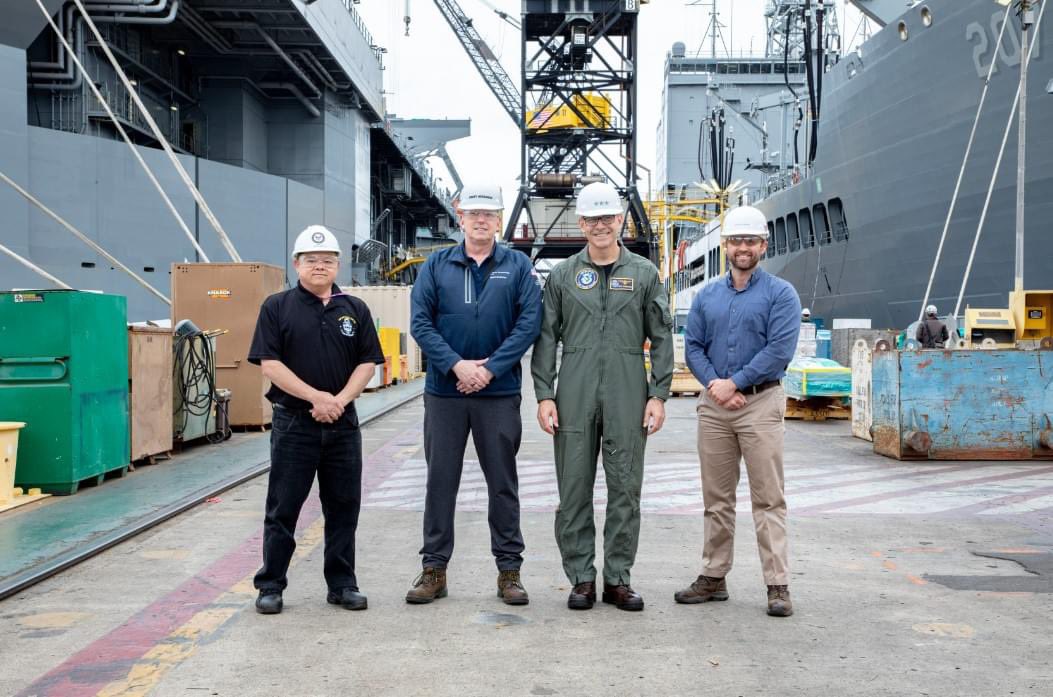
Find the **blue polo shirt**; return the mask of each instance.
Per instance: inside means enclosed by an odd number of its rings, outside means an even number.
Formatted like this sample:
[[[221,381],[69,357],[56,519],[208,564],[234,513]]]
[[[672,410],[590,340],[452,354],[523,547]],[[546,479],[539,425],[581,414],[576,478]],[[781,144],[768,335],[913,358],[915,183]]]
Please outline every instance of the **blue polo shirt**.
[[[476,397],[518,395],[521,390],[521,359],[539,334],[541,323],[541,293],[538,280],[528,256],[498,244],[481,266],[467,255],[463,243],[432,254],[423,265],[412,292],[411,333],[428,359],[425,392],[439,396],[464,397],[456,388],[457,379],[451,368],[462,359],[489,359],[485,366],[495,376],[486,388],[469,396]]]
[[[707,285],[699,291],[692,304],[685,333],[685,350],[688,367],[704,386],[715,379],[731,379],[740,390],[782,378],[794,354],[800,329],[801,302],[793,285],[757,267],[744,290],[736,290],[729,271],[723,279]]]

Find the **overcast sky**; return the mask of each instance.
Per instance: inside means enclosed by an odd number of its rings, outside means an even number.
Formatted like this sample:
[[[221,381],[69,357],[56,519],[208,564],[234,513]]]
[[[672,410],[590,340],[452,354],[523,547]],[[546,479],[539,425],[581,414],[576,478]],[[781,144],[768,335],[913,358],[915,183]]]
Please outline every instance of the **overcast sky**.
[[[389,49],[384,58],[388,112],[407,118],[432,118],[471,119],[472,137],[450,143],[448,148],[462,178],[501,182],[507,207],[512,203],[520,169],[519,132],[481,78],[432,0],[410,0],[410,36],[404,36],[405,0],[363,0],[357,6],[377,44]],[[639,121],[638,126],[638,151],[641,164],[653,170],[665,58],[674,41],[684,41],[690,54],[699,48],[709,20],[709,7],[691,6],[691,0],[653,0],[641,9],[639,24],[641,53],[638,74]],[[764,0],[716,0],[726,42],[734,53],[763,53],[765,43]],[[478,32],[500,58],[508,74],[519,86],[519,32],[499,18],[482,0],[459,0],[462,9],[471,17]],[[858,11],[841,11],[841,32],[846,44],[859,24]],[[493,5],[518,18],[521,11],[521,0],[488,0]],[[441,176],[443,169],[436,159],[431,162]],[[647,185],[645,177],[639,184],[642,193]]]

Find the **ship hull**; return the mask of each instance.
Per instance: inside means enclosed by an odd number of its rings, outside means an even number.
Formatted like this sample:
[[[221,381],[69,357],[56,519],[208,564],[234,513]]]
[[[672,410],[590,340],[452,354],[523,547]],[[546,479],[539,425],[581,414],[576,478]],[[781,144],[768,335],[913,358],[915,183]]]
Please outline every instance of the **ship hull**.
[[[840,198],[849,237],[765,259],[764,267],[794,283],[804,304],[817,316],[871,318],[875,326],[903,327],[919,316],[990,60],[997,55],[997,64],[929,298],[944,314],[954,310],[1019,79],[1019,39],[1015,21],[1007,29],[1000,52],[994,49],[1003,10],[988,0],[926,2],[934,20],[930,27],[922,22],[920,5],[903,15],[909,39],[902,40],[895,21],[862,46],[861,56],[844,58],[827,76],[821,112],[819,151],[811,177],[755,203],[773,221]],[[1053,73],[1053,28],[1041,28],[1029,73],[1026,178],[1025,288],[1053,286],[1053,132],[1053,95],[1045,93]],[[1017,158],[1014,120],[961,306],[1004,306],[1014,282],[1014,262]]]

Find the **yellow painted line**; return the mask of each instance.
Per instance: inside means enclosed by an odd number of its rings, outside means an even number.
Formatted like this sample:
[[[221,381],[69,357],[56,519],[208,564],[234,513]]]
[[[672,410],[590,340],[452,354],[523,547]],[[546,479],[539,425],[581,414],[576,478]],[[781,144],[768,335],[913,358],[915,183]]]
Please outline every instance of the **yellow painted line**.
[[[999,548],[992,551],[1005,554],[1042,554],[1043,550],[1027,547],[1011,547],[1007,548]]]
[[[976,633],[975,629],[966,624],[940,623],[919,623],[912,626],[913,631],[923,634],[941,637],[961,639],[970,639],[974,637]]]
[[[945,552],[947,548],[939,547],[930,547],[924,546],[922,547],[910,547],[898,548],[894,551],[906,553],[925,553],[936,554]]]
[[[185,549],[156,549],[154,550],[145,550],[139,553],[140,557],[153,560],[185,560],[189,555],[191,550]]]
[[[156,687],[167,673],[193,655],[201,641],[212,635],[235,615],[245,609],[246,604],[256,593],[252,583],[254,573],[243,578],[218,597],[212,605],[196,614],[148,651],[140,660],[135,663],[124,678],[111,683],[97,693],[97,697],[144,697]],[[291,566],[296,564],[312,552],[324,540],[324,518],[320,518],[305,530],[297,544]]]
[[[999,591],[978,591],[977,593],[978,597],[999,598],[1029,598],[1035,595],[1033,592],[1019,591],[1015,592]]]
[[[29,629],[48,629],[67,628],[91,616],[89,613],[73,612],[55,612],[51,613],[44,613],[22,617],[16,621],[21,627]]]

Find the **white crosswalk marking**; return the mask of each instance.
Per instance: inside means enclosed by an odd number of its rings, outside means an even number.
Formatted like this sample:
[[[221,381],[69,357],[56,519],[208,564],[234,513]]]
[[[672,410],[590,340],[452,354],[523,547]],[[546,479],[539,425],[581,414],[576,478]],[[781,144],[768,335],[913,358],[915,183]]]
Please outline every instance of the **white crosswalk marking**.
[[[876,459],[862,464],[818,466],[810,464],[788,465],[786,471],[787,500],[792,515],[804,514],[927,515],[960,511],[964,514],[1011,515],[1053,510],[1053,466],[1043,462],[972,463],[958,462],[897,462]],[[703,512],[699,465],[696,460],[663,460],[646,465],[641,506],[647,513],[699,515]],[[367,507],[423,511],[427,474],[424,460],[406,460],[400,469],[373,490],[363,505]],[[522,460],[518,464],[522,511],[553,511],[559,502],[553,461],[549,460]],[[457,504],[459,511],[486,511],[488,503],[486,483],[477,460],[465,460]],[[751,509],[747,475],[744,466],[737,492],[737,512],[748,513]],[[595,506],[601,511],[606,503],[606,488],[602,466],[597,467]]]

